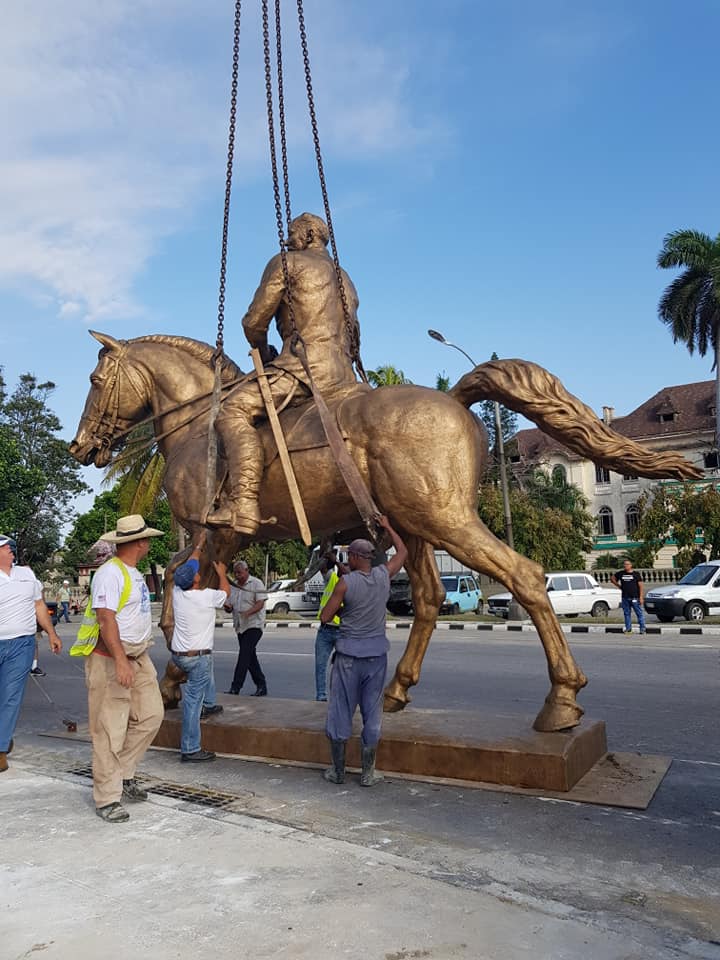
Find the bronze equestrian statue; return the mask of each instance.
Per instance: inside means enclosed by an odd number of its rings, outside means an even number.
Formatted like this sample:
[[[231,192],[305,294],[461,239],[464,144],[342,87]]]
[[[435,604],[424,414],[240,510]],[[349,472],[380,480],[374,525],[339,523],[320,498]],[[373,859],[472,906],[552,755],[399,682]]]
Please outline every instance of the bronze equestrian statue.
[[[336,338],[320,340],[316,351],[308,343],[307,356],[322,369],[311,372],[323,382],[323,393],[372,498],[402,536],[410,551],[406,565],[411,584],[415,617],[406,648],[384,697],[386,711],[402,710],[409,701],[408,688],[418,683],[422,663],[444,593],[432,551],[443,548],[460,562],[503,583],[527,611],[535,625],[547,657],[551,688],[533,726],[540,731],[557,731],[575,726],[584,714],[575,697],[588,681],[575,661],[548,598],[542,568],[494,537],[477,516],[477,491],[486,466],[487,439],[483,426],[467,409],[481,400],[496,400],[524,416],[582,456],[617,472],[655,478],[693,479],[700,474],[679,454],[654,453],[612,431],[545,369],[523,360],[499,360],[481,364],[461,378],[448,394],[412,384],[374,389],[349,378],[356,330],[349,329],[337,307],[338,294],[326,272],[327,284],[312,284],[316,306],[325,315]],[[146,336],[124,341],[93,332],[102,346],[78,432],[69,449],[80,462],[105,467],[134,424],[151,417],[166,467],[164,485],[173,514],[195,540],[208,512],[205,484],[210,403],[213,386],[213,348],[196,340],[166,335]],[[332,456],[315,407],[302,383],[280,416],[307,517],[315,536],[349,540],[361,534],[359,514]],[[256,433],[263,481],[257,486],[257,513],[233,506],[234,493],[224,499],[229,512],[216,518],[228,526],[213,526],[208,537],[212,556],[227,563],[248,542],[297,538],[298,528],[272,434],[254,406],[248,420]],[[223,417],[218,490],[234,465],[232,422],[239,407],[232,403],[233,390],[256,386],[228,357],[223,358],[222,376],[233,415]],[[287,358],[291,333],[287,323],[287,295],[276,276],[276,296],[266,301],[253,336],[257,345],[274,309]],[[324,357],[343,371],[338,384],[324,377]],[[176,698],[177,677],[166,677],[163,684],[167,699]],[[305,332],[309,340],[321,335],[316,316]],[[278,381],[299,375],[276,363]],[[167,605],[163,614],[163,630],[172,630]],[[209,565],[202,571],[205,584],[214,576]],[[354,288],[349,287],[353,314],[357,304]]]

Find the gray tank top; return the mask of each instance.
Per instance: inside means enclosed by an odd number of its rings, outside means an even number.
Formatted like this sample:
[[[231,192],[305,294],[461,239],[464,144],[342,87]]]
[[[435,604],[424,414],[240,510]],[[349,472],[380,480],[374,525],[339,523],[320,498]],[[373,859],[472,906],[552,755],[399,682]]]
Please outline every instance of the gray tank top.
[[[387,566],[383,564],[374,568],[367,573],[357,570],[345,575],[346,590],[340,614],[341,620],[336,648],[340,653],[357,657],[370,657],[384,655],[389,648],[385,627],[386,621],[386,605],[390,590],[390,582]]]

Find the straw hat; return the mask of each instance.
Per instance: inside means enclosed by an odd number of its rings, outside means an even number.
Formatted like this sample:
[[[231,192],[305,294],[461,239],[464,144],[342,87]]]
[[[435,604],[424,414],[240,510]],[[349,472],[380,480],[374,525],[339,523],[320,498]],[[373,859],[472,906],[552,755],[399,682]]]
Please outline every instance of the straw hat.
[[[101,535],[100,540],[116,544],[120,544],[146,538],[164,536],[164,531],[148,527],[141,515],[130,515],[117,519],[117,529]]]

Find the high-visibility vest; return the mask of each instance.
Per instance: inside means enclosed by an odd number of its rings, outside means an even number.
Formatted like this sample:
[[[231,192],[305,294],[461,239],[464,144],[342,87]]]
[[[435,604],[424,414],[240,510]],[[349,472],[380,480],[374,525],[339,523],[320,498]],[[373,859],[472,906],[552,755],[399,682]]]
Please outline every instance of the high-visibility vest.
[[[75,641],[69,651],[71,656],[89,656],[94,650],[100,635],[100,628],[95,611],[93,607],[91,594],[85,609],[82,622]],[[129,599],[132,588],[132,581],[125,565],[119,558],[114,557],[109,561],[119,567],[123,576],[123,585],[116,613],[123,608]]]
[[[333,569],[333,571],[328,580],[322,595],[318,613],[325,607],[334,589],[335,585],[339,582],[339,578]],[[335,626],[339,626],[341,621],[339,615],[335,615],[330,623]]]

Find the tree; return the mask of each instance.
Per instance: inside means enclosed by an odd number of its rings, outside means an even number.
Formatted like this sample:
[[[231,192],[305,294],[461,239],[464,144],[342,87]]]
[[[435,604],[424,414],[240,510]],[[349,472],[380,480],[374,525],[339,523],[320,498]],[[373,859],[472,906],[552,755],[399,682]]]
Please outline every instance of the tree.
[[[495,400],[486,400],[478,403],[478,415],[483,422],[487,431],[489,449],[492,453],[495,464],[499,463],[499,454],[497,444],[497,437],[495,413]],[[500,421],[503,441],[507,442],[517,431],[518,417],[516,413],[501,405],[500,406]],[[499,360],[497,353],[493,352],[490,360]]]
[[[165,461],[155,442],[153,425],[149,423],[140,425],[132,430],[123,449],[107,467],[102,485],[117,485],[119,505],[123,514],[132,514],[151,515],[155,510],[160,500],[164,496],[163,485],[165,470]]]
[[[436,377],[436,389],[442,392],[449,392],[450,388],[450,380],[445,371],[441,372],[443,373],[438,373]]]
[[[547,485],[538,479],[532,489],[510,489],[510,504],[513,520],[513,531],[516,551],[539,563],[547,570],[584,568],[584,553],[591,549],[594,520],[587,510],[587,502],[578,488],[565,483],[568,490],[559,490],[554,478]],[[494,483],[487,482],[481,485],[479,492],[479,517],[500,540],[504,537],[505,525],[501,491]],[[565,503],[566,507],[557,506],[559,499]],[[565,508],[572,502],[572,509]]]
[[[638,499],[639,522],[632,539],[644,541],[646,546],[650,548],[655,556],[666,540],[672,538],[680,551],[697,551],[696,540],[700,535],[704,542],[704,550],[709,551],[710,559],[720,559],[720,492],[712,482],[705,484],[692,483],[673,485],[660,485]]]
[[[13,534],[17,540],[19,561],[40,568],[60,545],[62,526],[74,516],[70,505],[76,496],[89,491],[80,474],[81,467],[70,455],[66,444],[58,435],[62,428],[59,420],[48,406],[48,400],[55,388],[52,382],[39,383],[34,375],[27,373],[21,376],[15,389],[8,397],[4,381],[0,375],[0,516],[3,532]]]
[[[290,540],[281,542],[270,541],[266,543],[253,543],[239,553],[239,559],[243,559],[248,565],[252,573],[262,579],[264,577],[266,556],[268,557],[268,570],[272,578],[284,578],[295,577],[303,572],[308,562],[309,554],[308,549],[301,540]]]
[[[388,364],[379,367],[374,370],[367,371],[368,380],[373,387],[407,384],[412,383],[405,376],[402,370]]]
[[[684,268],[682,273],[667,287],[659,303],[659,317],[670,329],[674,342],[683,341],[692,355],[696,348],[703,358],[711,347],[713,354],[713,365],[716,376],[715,430],[716,444],[720,444],[720,365],[718,359],[720,324],[720,234],[713,239],[707,234],[692,230],[681,230],[667,235],[657,259],[658,267],[663,269]]]

